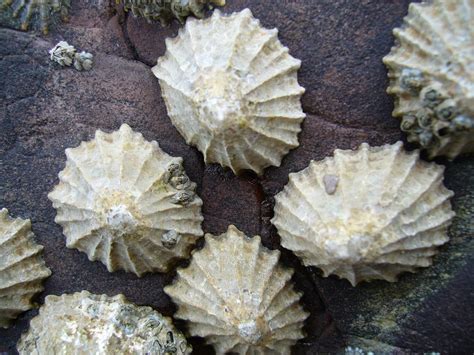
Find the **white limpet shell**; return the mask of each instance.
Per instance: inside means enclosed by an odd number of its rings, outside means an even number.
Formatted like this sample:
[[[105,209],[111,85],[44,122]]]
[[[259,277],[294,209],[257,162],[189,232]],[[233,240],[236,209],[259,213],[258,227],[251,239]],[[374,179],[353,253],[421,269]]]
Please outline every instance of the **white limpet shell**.
[[[443,185],[444,166],[419,160],[419,151],[405,152],[401,141],[391,145],[372,147],[365,143],[356,150],[334,150],[334,156],[320,161],[312,161],[306,169],[289,175],[289,182],[275,198],[276,202],[272,223],[277,227],[283,247],[293,251],[308,266],[316,266],[324,271],[324,277],[333,274],[349,280],[353,286],[362,281],[381,279],[394,282],[401,272],[415,272],[417,268],[430,266],[439,246],[448,241],[447,229],[454,215],[449,200],[454,194]]]
[[[225,167],[229,167],[236,173],[248,169],[260,175],[267,166],[280,166],[282,157],[299,145],[298,138],[301,123],[305,116],[302,110],[300,99],[305,90],[298,83],[297,74],[301,61],[292,57],[278,39],[278,29],[266,29],[261,26],[259,20],[255,19],[248,8],[226,16],[216,9],[211,17],[203,20],[189,19],[176,38],[166,40],[167,51],[152,70],[159,80],[169,115],[174,125],[189,144],[197,147],[203,154],[206,163],[218,163]]]
[[[39,309],[39,315],[32,319],[29,330],[23,334],[17,345],[18,353],[23,354],[49,354],[64,355],[73,354],[77,355],[100,354],[128,354],[132,355],[149,354],[169,354],[182,355],[191,353],[191,347],[181,333],[175,329],[170,319],[148,307],[136,305],[127,301],[123,295],[112,296],[92,294],[86,291],[58,296],[50,295],[46,297],[45,304]]]
[[[25,31],[31,28],[42,30],[43,34],[48,34],[49,30],[49,26],[56,16],[57,14],[65,22],[68,18],[68,13],[71,6],[71,0],[23,0],[19,1],[11,0],[0,0],[0,14],[10,8],[12,12],[12,19],[15,27]]]
[[[389,70],[390,85],[387,92],[395,96],[395,108],[393,115],[401,118],[401,129],[407,133],[408,141],[417,143],[428,153],[428,157],[445,156],[450,159],[464,153],[474,153],[474,0],[431,0],[421,3],[412,3],[409,7],[409,12],[404,21],[404,26],[393,31],[397,43],[383,60]]]
[[[8,210],[4,208],[0,210],[0,327],[7,328],[10,324],[19,314],[34,307],[31,300],[35,295],[43,290],[42,282],[46,278],[51,275],[51,271],[46,267],[41,255],[43,247],[35,242],[30,220],[24,220],[20,218],[11,218],[8,214]]]
[[[214,5],[221,6],[225,6],[225,0],[169,0],[165,1],[159,0],[123,0],[124,10],[127,11],[131,11],[135,16],[144,17],[148,22],[159,21],[164,26],[168,25],[175,17],[181,24],[189,16],[195,16],[199,18],[204,17],[206,10]]]
[[[290,347],[305,336],[302,329],[305,320],[309,314],[303,310],[299,302],[302,295],[294,290],[291,280],[293,270],[282,267],[279,263],[280,251],[270,250],[262,246],[259,235],[249,239],[232,224],[225,233],[219,236],[206,234],[204,249],[193,252],[190,267],[178,269],[178,276],[172,285],[165,287],[165,291],[179,307],[175,317],[188,321],[189,332],[193,336],[205,337],[206,341],[214,346],[217,354],[231,353],[246,354],[290,354]]]
[[[118,131],[108,134],[98,130],[93,140],[81,143],[79,147],[66,150],[67,160],[65,169],[59,173],[60,182],[48,196],[57,210],[55,221],[63,227],[63,231],[67,239],[67,247],[75,248],[88,254],[89,260],[101,260],[110,272],[120,269],[133,272],[139,276],[146,272],[167,272],[177,259],[187,257],[196,240],[204,234],[201,228],[202,217],[201,210],[202,201],[195,193],[196,184],[189,180],[182,166],[182,158],[172,157],[162,151],[155,141],[147,142],[140,133],[134,132],[128,125],[123,124]]]

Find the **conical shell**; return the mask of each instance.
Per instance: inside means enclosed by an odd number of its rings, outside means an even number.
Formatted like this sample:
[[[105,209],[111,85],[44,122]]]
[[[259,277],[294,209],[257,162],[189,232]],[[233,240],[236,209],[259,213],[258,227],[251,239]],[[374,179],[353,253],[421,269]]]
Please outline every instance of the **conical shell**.
[[[163,26],[169,24],[175,17],[181,24],[189,16],[193,15],[199,18],[203,17],[206,9],[212,6],[212,4],[219,6],[225,5],[225,0],[189,0],[185,1],[179,0],[169,0],[165,1],[155,0],[123,0],[124,7],[125,11],[131,11],[135,16],[145,18],[148,22],[159,21]]]
[[[63,231],[67,239],[67,247],[75,248],[88,254],[89,260],[101,260],[110,272],[120,269],[133,272],[139,276],[146,272],[167,271],[176,259],[188,257],[190,250],[197,239],[203,235],[201,224],[203,218],[201,214],[202,201],[194,192],[196,185],[189,180],[182,166],[182,158],[171,157],[160,149],[156,141],[147,142],[140,133],[136,133],[125,123],[118,131],[108,134],[98,130],[93,140],[82,143],[79,147],[66,150],[67,160],[65,169],[59,173],[60,182],[48,196],[57,210],[55,221],[63,227]]]
[[[428,152],[428,157],[445,156],[451,159],[462,153],[474,153],[474,0],[434,0],[427,2],[410,4],[409,11],[403,27],[394,30],[397,44],[383,60],[389,70],[390,85],[387,91],[395,96],[395,108],[393,115],[402,119],[401,127],[408,135],[408,141],[417,143]]]
[[[34,241],[34,235],[31,230],[31,221],[18,218],[14,219],[9,217],[7,208],[0,209],[0,327],[5,328],[9,326],[11,321],[21,313],[34,307],[31,300],[35,295],[43,290],[42,281],[46,278],[51,275],[51,271],[46,267],[41,255],[43,248]]]
[[[279,251],[271,251],[262,246],[259,235],[249,239],[232,224],[225,233],[219,236],[205,234],[206,243],[202,250],[194,252],[189,267],[178,270],[178,277],[172,285],[165,287],[165,291],[179,307],[175,317],[189,321],[189,331],[192,336],[201,336],[214,346],[218,354],[223,354],[228,352],[242,354],[290,354],[290,347],[304,336],[302,329],[304,320],[309,316],[298,303],[302,295],[294,291],[291,279],[293,271],[279,265]]]
[[[11,8],[15,26],[25,31],[31,28],[39,29],[46,35],[49,31],[49,27],[54,17],[58,13],[63,20],[67,19],[70,6],[71,0],[24,0],[20,1],[10,0],[0,0],[0,13],[7,10],[9,8]]]
[[[59,296],[50,295],[46,297],[44,305],[40,308],[39,315],[32,319],[29,330],[23,334],[17,345],[20,354],[36,355],[45,354],[66,355],[73,354],[77,355],[100,354],[170,354],[181,355],[191,353],[191,348],[182,334],[176,330],[170,319],[163,316],[149,307],[138,306],[127,301],[123,295],[112,296],[92,294],[84,290],[80,293],[66,294]]]
[[[322,269],[325,276],[334,274],[347,279],[354,285],[361,281],[369,281],[373,279],[382,279],[393,282],[402,271],[414,272],[417,267],[426,267],[432,264],[432,257],[437,253],[437,246],[448,242],[447,229],[454,215],[450,202],[453,192],[443,186],[443,166],[420,160],[418,151],[404,152],[402,142],[391,145],[371,147],[364,143],[356,151],[346,150],[335,150],[334,155],[321,161],[312,161],[309,167],[297,173],[290,174],[289,182],[276,197],[275,215],[271,222],[278,228],[282,245],[300,257],[306,266],[316,266]]]
[[[247,168],[261,175],[264,168],[272,165],[279,166],[282,158],[291,149],[299,145],[297,136],[300,131],[300,125],[305,116],[302,111],[300,99],[305,90],[298,84],[297,75],[301,62],[288,54],[288,49],[281,44],[277,36],[278,31],[263,28],[249,9],[226,16],[215,10],[211,18],[203,20],[189,19],[176,38],[166,40],[167,51],[152,70],[159,79],[164,99],[172,122],[185,139],[188,144],[195,146],[203,153],[206,163],[218,163],[225,167],[229,167],[236,173]]]

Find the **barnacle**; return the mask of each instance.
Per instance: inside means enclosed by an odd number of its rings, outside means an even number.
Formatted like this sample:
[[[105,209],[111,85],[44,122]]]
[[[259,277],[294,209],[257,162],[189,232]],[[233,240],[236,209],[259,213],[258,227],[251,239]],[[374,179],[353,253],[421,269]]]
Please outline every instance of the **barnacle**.
[[[0,12],[5,12],[10,11],[15,23],[20,29],[25,31],[31,28],[38,29],[47,34],[49,30],[49,26],[53,18],[58,14],[63,21],[67,19],[70,6],[70,0],[0,0]]]
[[[139,276],[146,272],[167,271],[177,259],[187,257],[196,240],[203,234],[201,227],[202,216],[201,209],[202,202],[195,192],[196,184],[190,181],[182,166],[182,158],[174,158],[163,152],[155,141],[147,142],[140,133],[133,132],[129,126],[124,123],[118,131],[108,134],[98,130],[93,140],[82,143],[79,147],[66,150],[67,160],[65,169],[59,174],[60,182],[48,196],[57,210],[56,222],[62,225],[67,239],[67,246],[87,253],[90,260],[101,260],[111,272],[120,269],[133,272]]]
[[[387,92],[395,96],[395,108],[393,115],[401,118],[401,129],[408,134],[408,141],[417,143],[428,152],[428,157],[445,156],[453,160],[458,154],[474,152],[474,71],[472,63],[474,62],[474,33],[472,29],[474,21],[474,2],[459,0],[434,0],[426,2],[410,4],[409,13],[405,18],[404,27],[393,30],[397,43],[383,60],[389,70],[390,85]]]
[[[80,52],[75,54],[74,61],[74,66],[78,71],[86,70],[86,71],[91,69],[93,64],[93,55],[90,53],[83,51]]]
[[[189,16],[194,16],[200,18],[204,17],[204,11],[213,4],[219,6],[225,6],[225,0],[152,0],[123,0],[123,3],[125,11],[131,11],[135,16],[144,18],[149,22],[156,21],[160,21],[162,25],[166,25],[176,18],[180,23],[184,23],[185,19]],[[118,4],[121,0],[116,0]]]
[[[4,208],[0,210],[0,327],[8,327],[11,321],[21,313],[34,307],[31,300],[35,295],[43,290],[42,281],[52,273],[46,266],[41,256],[43,248],[34,241],[34,235],[31,230],[31,221],[18,218],[14,219],[8,216],[8,210]]]
[[[288,48],[283,46],[278,39],[276,29],[271,30],[263,28],[258,20],[253,17],[250,10],[246,9],[226,16],[215,10],[211,18],[203,20],[189,19],[176,38],[166,40],[167,51],[152,70],[159,80],[164,100],[171,120],[188,144],[196,146],[203,154],[206,163],[217,163],[230,168],[236,173],[246,169],[262,174],[264,168],[272,165],[279,166],[282,158],[289,150],[298,146],[298,135],[301,123],[305,116],[302,110],[300,99],[305,90],[298,84],[297,75],[301,62],[288,54]]]
[[[112,297],[105,295],[95,295],[83,290],[83,292],[58,296],[50,295],[46,297],[44,305],[40,308],[39,315],[32,319],[29,330],[23,334],[17,345],[18,353],[23,354],[49,354],[64,355],[111,354],[115,353],[135,355],[146,354],[169,354],[182,355],[191,353],[191,347],[181,333],[175,329],[170,319],[163,316],[149,307],[138,306],[126,300],[122,294]]]
[[[308,266],[316,266],[324,271],[324,276],[334,274],[347,279],[354,285],[362,281],[377,279],[395,281],[401,272],[414,272],[419,267],[426,267],[432,264],[432,258],[437,252],[437,247],[448,241],[447,229],[454,215],[450,202],[453,193],[443,185],[444,166],[420,161],[418,151],[404,152],[402,142],[391,145],[373,147],[363,144],[356,150],[335,150],[333,157],[311,162],[309,167],[297,173],[290,174],[289,182],[276,197],[275,214],[271,222],[277,227],[283,247],[293,251]]]
[[[65,41],[60,41],[49,51],[50,59],[55,62],[62,66],[71,66],[73,63],[76,51],[75,47],[69,44]]]
[[[206,235],[204,249],[194,252],[189,267],[178,270],[178,277],[172,285],[165,287],[165,291],[179,307],[175,317],[188,321],[189,332],[194,336],[201,336],[214,346],[218,354],[230,353],[247,354],[290,354],[290,347],[304,336],[302,329],[304,321],[308,316],[299,303],[302,294],[294,291],[291,279],[293,271],[282,267],[279,263],[279,251],[271,251],[262,246],[259,235],[249,238],[234,226],[229,226],[227,232],[219,236]]]

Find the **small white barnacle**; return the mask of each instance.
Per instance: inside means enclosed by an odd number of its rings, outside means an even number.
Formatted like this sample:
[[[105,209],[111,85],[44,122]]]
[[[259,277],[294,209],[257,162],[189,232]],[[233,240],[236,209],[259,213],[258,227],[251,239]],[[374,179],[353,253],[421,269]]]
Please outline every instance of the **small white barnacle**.
[[[226,16],[216,9],[211,17],[203,20],[188,19],[184,28],[180,30],[176,38],[166,40],[166,52],[151,70],[159,80],[167,110],[173,124],[189,144],[197,147],[203,154],[206,163],[217,163],[238,173],[244,170],[252,170],[261,175],[267,166],[280,166],[283,156],[299,145],[298,134],[305,115],[302,110],[300,99],[305,90],[298,84],[297,73],[302,61],[290,56],[287,48],[280,43],[276,29],[264,29],[249,9]]]
[[[190,354],[192,349],[187,343],[185,338],[174,326],[171,319],[163,316],[149,307],[132,304],[121,294],[113,297],[92,294],[86,291],[72,294],[64,294],[60,296],[48,295],[45,300],[45,304],[39,309],[39,315],[31,320],[29,330],[22,335],[17,345],[18,354],[55,354],[59,355],[78,354],[111,354],[115,353],[128,354],[168,354],[181,355]]]
[[[75,46],[70,45],[65,41],[60,41],[49,51],[50,59],[55,62],[62,66],[70,66],[73,64],[76,52]]]
[[[386,92],[395,96],[395,108],[392,115],[401,119],[401,129],[406,132],[408,141],[416,143],[427,152],[429,158],[445,156],[449,159],[453,159],[460,154],[474,153],[474,66],[474,33],[472,29],[474,21],[474,5],[473,1],[453,0],[433,0],[410,4],[408,13],[401,28],[396,28],[393,32],[397,43],[383,60],[389,71],[390,84]]]
[[[334,156],[320,161],[312,161],[307,168],[297,173],[290,174],[288,183],[282,191],[275,196],[275,213],[272,222],[278,229],[282,245],[300,257],[305,265],[319,267],[326,276],[333,274],[350,281],[354,285],[362,281],[381,279],[394,282],[401,272],[415,272],[417,268],[430,266],[439,246],[448,241],[447,229],[454,215],[449,201],[454,194],[443,185],[444,166],[420,160],[418,151],[404,152],[402,142],[391,145],[372,147],[364,143],[356,150],[334,150]]]
[[[74,66],[78,71],[86,70],[86,71],[91,69],[93,64],[93,55],[90,53],[83,51],[79,53],[75,53],[74,60]]]
[[[59,173],[60,182],[48,196],[57,212],[55,221],[60,224],[67,239],[66,247],[75,248],[86,253],[90,260],[101,260],[111,272],[120,269],[133,272],[139,276],[146,272],[167,272],[176,259],[188,257],[190,250],[198,238],[204,234],[201,228],[202,217],[201,210],[202,201],[194,191],[196,185],[190,182],[182,167],[182,158],[171,157],[160,149],[156,141],[147,142],[141,134],[133,131],[128,125],[123,124],[118,131],[108,134],[98,130],[93,140],[82,143],[79,147],[66,150],[67,160],[65,169]],[[186,188],[171,183],[171,177],[181,177],[180,181],[186,181]]]
[[[42,256],[43,247],[35,242],[30,220],[24,220],[20,218],[11,218],[8,214],[8,210],[4,208],[0,210],[0,327],[6,328],[21,313],[34,307],[31,301],[34,296],[43,290],[42,281],[52,274],[46,266]]]
[[[174,230],[172,230],[163,234],[161,238],[162,243],[166,248],[171,249],[175,247],[179,241],[180,240],[180,236],[179,233]]]
[[[174,194],[172,198],[172,202],[176,204],[180,204],[185,206],[192,202],[195,196],[195,195],[194,191],[179,191]]]
[[[165,291],[178,306],[178,311],[174,317],[188,321],[190,335],[204,337],[208,343],[213,345],[217,354],[237,353],[242,355],[259,354],[290,354],[291,346],[304,336],[302,328],[309,314],[304,311],[300,303],[301,293],[295,291],[291,279],[293,271],[282,266],[279,262],[280,252],[276,250],[269,250],[262,245],[259,235],[249,238],[232,224],[224,234],[217,236],[206,234],[204,249],[194,251],[188,267],[179,269],[177,279],[170,285],[165,287]]]

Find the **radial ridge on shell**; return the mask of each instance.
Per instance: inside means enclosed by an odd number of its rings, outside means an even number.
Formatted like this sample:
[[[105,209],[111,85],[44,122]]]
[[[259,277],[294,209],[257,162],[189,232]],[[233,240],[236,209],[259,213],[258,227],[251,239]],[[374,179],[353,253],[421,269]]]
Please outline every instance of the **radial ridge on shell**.
[[[140,275],[147,272],[167,272],[176,260],[187,257],[196,240],[204,234],[201,228],[202,217],[201,210],[202,201],[195,192],[196,184],[190,181],[182,165],[182,158],[172,157],[162,151],[155,141],[147,142],[140,133],[134,132],[128,125],[123,124],[118,131],[109,134],[98,130],[93,140],[81,143],[79,147],[66,149],[67,160],[65,169],[59,173],[59,183],[48,196],[57,212],[55,221],[63,227],[67,247],[77,249],[86,253],[91,261],[100,260],[110,272],[121,269]]]
[[[474,35],[473,27],[474,19],[474,0],[432,0],[419,3],[411,3],[402,27],[393,31],[397,43],[383,60],[389,71],[390,84],[387,91],[395,97],[394,116],[401,119],[401,129],[406,132],[408,141],[416,143],[427,152],[429,158],[444,156],[451,160],[461,154],[474,152]]]
[[[159,80],[163,96],[171,121],[187,142],[202,152],[206,163],[217,163],[238,173],[243,170],[251,170],[260,175],[267,166],[280,166],[283,156],[299,145],[298,138],[301,123],[305,116],[302,110],[300,99],[305,90],[298,84],[297,73],[302,61],[292,57],[278,39],[278,30],[263,28],[258,20],[254,18],[249,8],[226,16],[216,9],[211,17],[203,20],[189,19],[175,38],[166,40],[166,53],[151,70]]]
[[[87,290],[72,294],[64,294],[60,296],[50,295],[46,297],[45,304],[39,309],[39,315],[32,319],[28,331],[23,334],[17,345],[17,350],[21,355],[42,354],[68,355],[111,354],[128,354],[132,355],[153,354],[166,354],[183,355],[191,353],[191,346],[187,344],[186,339],[173,325],[171,319],[164,317],[150,307],[136,305],[128,301],[121,294],[113,297],[91,294]]]
[[[289,182],[275,198],[276,202],[272,222],[278,230],[282,246],[294,252],[306,266],[315,266],[321,269],[326,277],[333,274],[346,279],[354,285],[362,281],[380,279],[395,282],[401,272],[415,272],[417,268],[430,266],[439,246],[448,241],[447,231],[454,215],[449,200],[454,194],[443,185],[444,166],[419,160],[419,151],[405,152],[401,141],[391,145],[372,147],[365,143],[356,150],[335,150],[333,156],[320,161],[312,161],[306,169],[289,175]]]
[[[19,218],[10,218],[7,208],[0,209],[0,327],[7,328],[16,317],[21,313],[34,307],[31,300],[35,295],[43,290],[42,281],[51,275],[51,271],[46,266],[42,256],[43,247],[35,242],[30,220],[26,220]]]
[[[190,265],[186,268],[178,269],[178,275],[173,284],[165,287],[165,291],[179,307],[174,317],[188,321],[189,334],[204,337],[208,343],[213,345],[218,354],[232,353],[245,354],[290,354],[291,346],[304,336],[302,328],[305,320],[309,314],[305,312],[300,304],[301,294],[295,291],[291,279],[293,270],[282,267],[279,263],[280,251],[270,250],[261,245],[260,236],[248,237],[231,224],[225,234],[217,236],[206,234],[204,248],[193,252]]]

